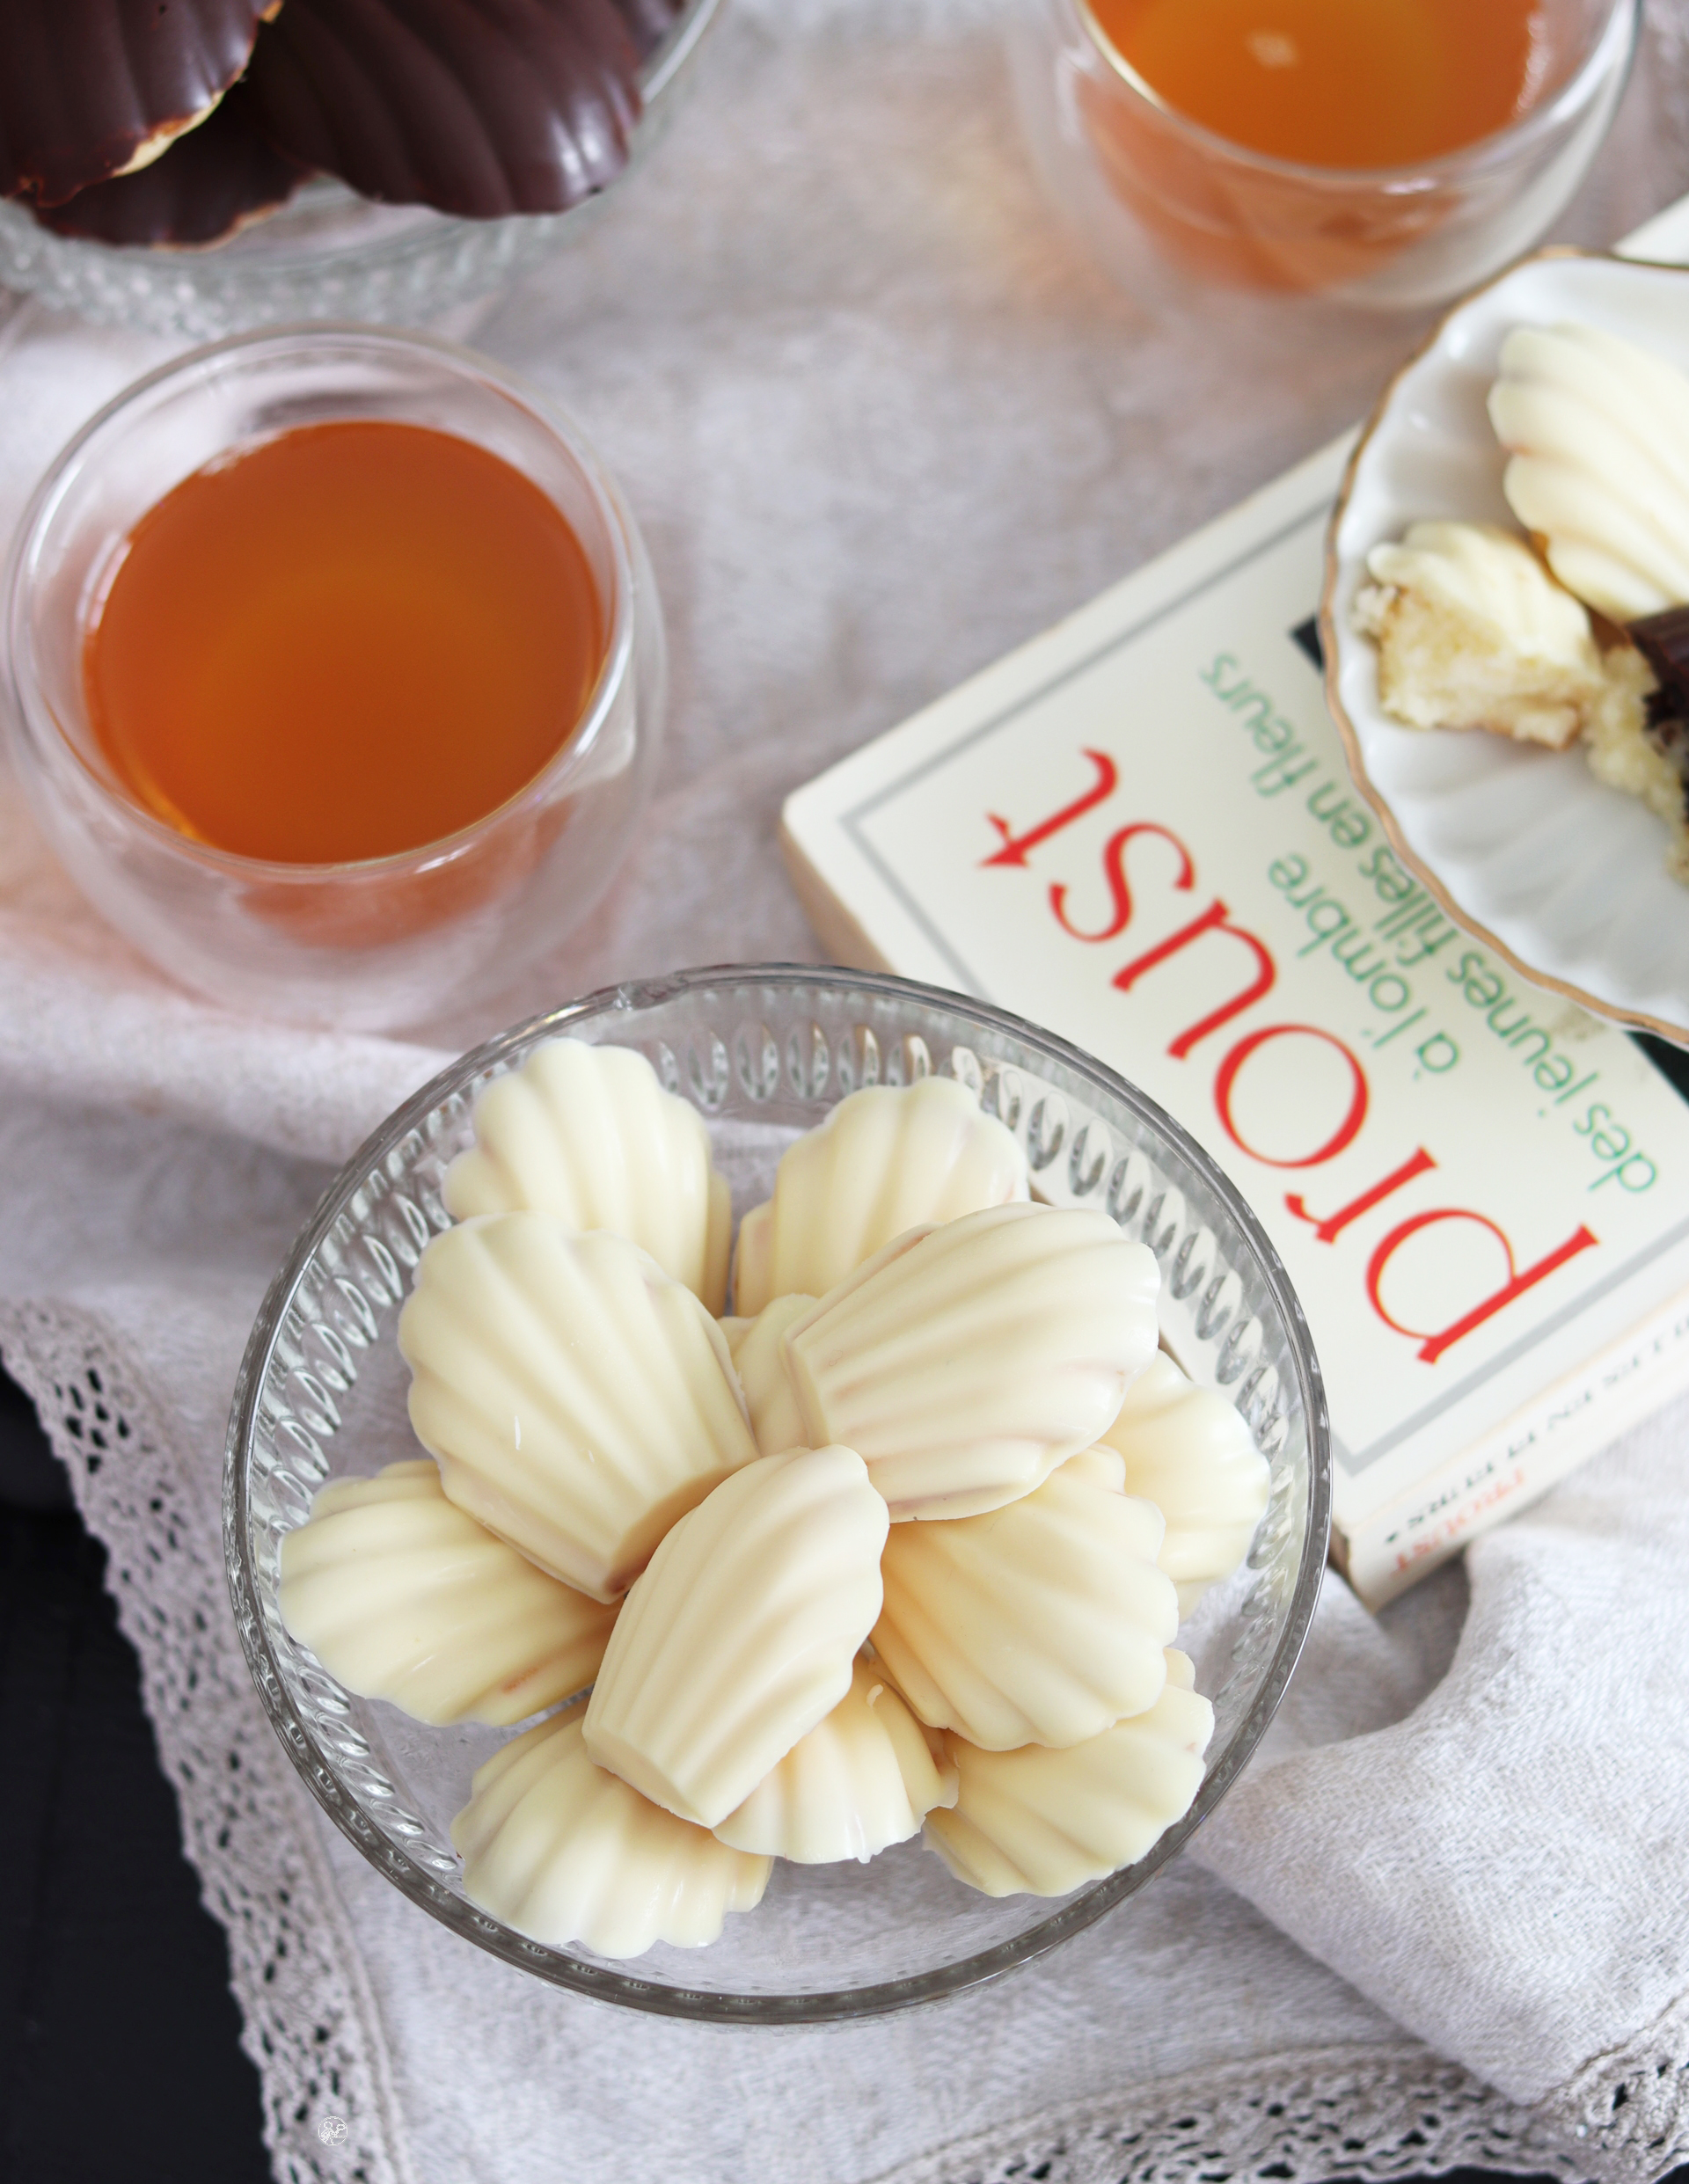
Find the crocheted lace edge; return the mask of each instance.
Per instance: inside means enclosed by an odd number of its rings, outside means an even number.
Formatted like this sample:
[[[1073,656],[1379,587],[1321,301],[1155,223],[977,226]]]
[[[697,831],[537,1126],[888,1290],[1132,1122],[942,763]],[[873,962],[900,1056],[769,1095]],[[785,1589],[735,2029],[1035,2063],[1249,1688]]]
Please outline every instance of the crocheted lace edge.
[[[89,1528],[105,1545],[120,1624],[140,1659],[143,1695],[206,1907],[225,1928],[245,2049],[261,2077],[265,2142],[282,2184],[414,2184],[378,2010],[322,1848],[311,1801],[260,1706],[232,1633],[221,1552],[220,1484],[175,1449],[144,1369],[99,1314],[66,1304],[0,1305],[0,1358],[33,1401]],[[897,2166],[874,2184],[1217,2184],[1247,2176],[1304,2184],[1341,2174],[1376,2183],[1465,2166],[1552,2175],[1564,2183],[1649,2184],[1689,2148],[1689,2002],[1621,2053],[1598,2059],[1541,2108],[1524,2111],[1417,2042],[1305,2050],[1135,2087],[1084,2114],[1039,2116]]]

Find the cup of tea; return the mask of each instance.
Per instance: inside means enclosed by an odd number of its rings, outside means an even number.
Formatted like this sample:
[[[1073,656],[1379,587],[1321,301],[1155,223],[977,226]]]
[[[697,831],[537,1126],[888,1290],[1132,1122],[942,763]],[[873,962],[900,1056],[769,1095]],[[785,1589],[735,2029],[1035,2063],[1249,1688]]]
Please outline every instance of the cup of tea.
[[[627,848],[651,779],[664,719],[665,652],[661,608],[640,531],[613,479],[573,420],[488,360],[420,335],[358,326],[312,325],[239,335],[179,358],[130,388],[85,427],[54,462],[18,530],[6,578],[0,707],[13,768],[48,841],[86,896],[133,944],[184,986],[234,1009],[323,1026],[376,1030],[421,1021],[559,940],[593,907]]]
[[[1049,187],[1104,264],[1137,292],[1165,295],[1187,280],[1270,296],[1314,296],[1379,309],[1421,309],[1459,294],[1531,247],[1562,210],[1587,172],[1620,100],[1639,33],[1639,0],[1017,0],[1009,33],[1017,97],[1031,150]]]

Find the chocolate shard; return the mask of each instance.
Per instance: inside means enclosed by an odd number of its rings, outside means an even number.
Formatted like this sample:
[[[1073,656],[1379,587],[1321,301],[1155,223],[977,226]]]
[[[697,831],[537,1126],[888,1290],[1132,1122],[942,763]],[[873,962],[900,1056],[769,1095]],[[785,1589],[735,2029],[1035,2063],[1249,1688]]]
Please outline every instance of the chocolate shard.
[[[1675,607],[1627,624],[1625,632],[1647,661],[1658,686],[1647,701],[1650,727],[1662,727],[1669,721],[1682,722],[1689,714],[1689,607]]]
[[[638,45],[616,0],[290,0],[260,35],[248,77],[265,134],[286,155],[338,176],[361,194],[386,202],[420,202],[472,219],[564,210],[611,182],[625,164],[629,134],[640,112]]]
[[[0,196],[23,195],[49,207],[161,152],[171,138],[204,118],[246,65],[262,15],[277,0],[0,0]]]
[[[62,204],[33,208],[37,222],[59,234],[124,245],[205,245],[223,239],[290,198],[310,170],[274,150],[254,126],[249,92],[238,82],[203,123],[175,141],[158,159],[135,172],[91,185]]]

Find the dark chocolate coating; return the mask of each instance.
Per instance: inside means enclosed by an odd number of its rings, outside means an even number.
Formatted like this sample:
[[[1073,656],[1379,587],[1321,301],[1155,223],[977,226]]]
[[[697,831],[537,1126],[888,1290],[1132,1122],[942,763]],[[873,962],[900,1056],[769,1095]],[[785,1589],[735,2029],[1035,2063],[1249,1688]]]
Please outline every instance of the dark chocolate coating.
[[[135,173],[90,186],[62,204],[33,209],[38,223],[57,233],[118,245],[202,245],[223,239],[256,215],[288,201],[309,171],[274,150],[255,128],[246,88],[238,82],[204,122],[175,141],[160,158]]]
[[[639,48],[617,0],[290,0],[260,35],[248,77],[265,134],[289,157],[340,177],[359,194],[383,201],[423,203],[473,219],[564,210],[611,181],[626,161],[628,134],[640,114]]]
[[[244,69],[252,49],[266,0],[0,0],[0,196],[26,195],[43,206],[61,203],[84,187],[117,174],[159,129],[186,125],[207,113]]]

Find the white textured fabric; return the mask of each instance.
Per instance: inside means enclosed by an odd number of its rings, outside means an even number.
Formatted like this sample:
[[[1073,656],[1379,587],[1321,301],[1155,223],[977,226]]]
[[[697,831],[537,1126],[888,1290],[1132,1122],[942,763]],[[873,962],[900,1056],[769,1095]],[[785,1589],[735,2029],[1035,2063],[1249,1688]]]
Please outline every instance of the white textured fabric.
[[[216,1508],[223,1426],[240,1349],[266,1283],[335,1162],[451,1050],[551,1001],[684,962],[814,955],[772,845],[786,791],[1266,479],[1360,413],[1417,328],[1207,301],[1153,318],[1088,269],[1037,197],[1013,135],[991,0],[736,0],[669,142],[574,249],[503,301],[477,338],[568,400],[625,481],[650,540],[675,649],[674,737],[641,844],[592,924],[521,982],[401,1041],[302,1034],[225,1017],[177,993],[109,935],[51,866],[8,788],[0,792],[0,1351],[38,1400],[110,1569],[208,1903],[224,1923],[278,2174],[396,2184],[552,2184],[638,2174],[691,2184],[968,2184],[1398,2175],[1466,2164],[1641,2184],[1689,2152],[1689,1746],[1678,1686],[1689,1658],[1685,1411],[1643,1428],[1468,1558],[1372,1624],[1334,1581],[1271,1744],[1187,1858],[1104,1925],[1001,1986],[931,2012],[845,2029],[758,2037],[635,2019],[545,1988],[464,1946],[401,1901],[321,1818],[257,1708],[228,1618]],[[27,314],[0,331],[0,532],[66,433],[160,350]],[[1605,241],[1689,185],[1680,15],[1663,7],[1612,144],[1572,231]]]

